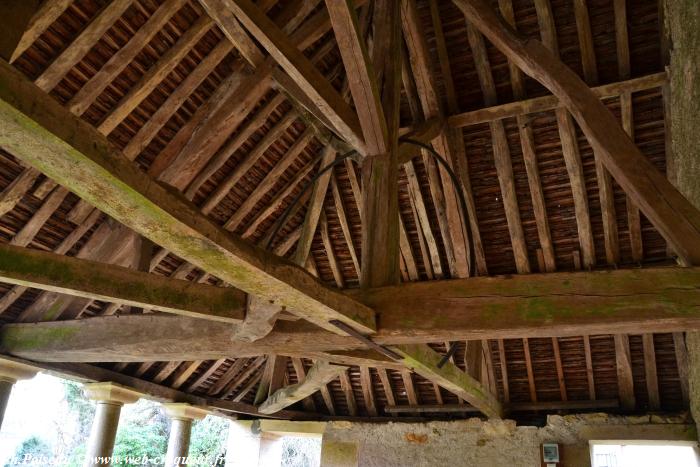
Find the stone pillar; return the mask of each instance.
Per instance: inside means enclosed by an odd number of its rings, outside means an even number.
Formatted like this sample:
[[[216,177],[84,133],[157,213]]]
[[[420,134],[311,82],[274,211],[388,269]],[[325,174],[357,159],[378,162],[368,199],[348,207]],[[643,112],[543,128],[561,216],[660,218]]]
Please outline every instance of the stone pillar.
[[[243,467],[258,466],[260,454],[260,432],[254,421],[230,421],[226,455],[226,467]]]
[[[226,467],[277,467],[281,464],[282,446],[280,436],[273,433],[267,433],[260,431],[260,421],[230,421],[226,461]]]
[[[19,380],[33,378],[37,372],[36,368],[17,362],[4,359],[0,361],[0,428],[1,428],[7,406],[13,386]]]
[[[121,407],[125,404],[136,402],[141,396],[139,392],[108,382],[83,385],[88,398],[97,402],[97,407],[90,434],[84,466],[99,465],[105,465],[99,458],[105,458],[112,455],[117,431]]]
[[[166,415],[171,419],[171,426],[165,463],[165,467],[178,467],[187,465],[186,459],[188,455],[189,449],[191,430],[193,420],[202,420],[209,412],[186,403],[168,403],[163,405]]]

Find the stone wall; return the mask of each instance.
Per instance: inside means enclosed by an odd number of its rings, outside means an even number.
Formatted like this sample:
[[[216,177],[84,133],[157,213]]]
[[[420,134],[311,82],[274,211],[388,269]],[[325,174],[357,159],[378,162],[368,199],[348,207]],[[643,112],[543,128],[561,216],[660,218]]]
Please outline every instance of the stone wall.
[[[589,440],[647,440],[696,441],[697,437],[694,425],[688,416],[663,417],[655,415],[632,417],[624,417],[601,414],[549,416],[546,427],[518,426],[511,420],[484,421],[475,418],[461,421],[418,423],[367,423],[331,422],[327,424],[323,437],[322,467],[329,467],[403,467],[480,466],[528,467],[540,465],[540,447],[543,442],[559,443],[565,467],[590,467]]]
[[[670,79],[670,94],[667,107],[670,118],[670,133],[668,153],[669,178],[687,198],[700,210],[700,130],[700,51],[700,2],[696,0],[664,0],[665,22],[666,34],[670,36],[670,64],[668,68]],[[700,332],[688,333],[686,337],[690,361],[689,368],[690,410],[700,427]]]

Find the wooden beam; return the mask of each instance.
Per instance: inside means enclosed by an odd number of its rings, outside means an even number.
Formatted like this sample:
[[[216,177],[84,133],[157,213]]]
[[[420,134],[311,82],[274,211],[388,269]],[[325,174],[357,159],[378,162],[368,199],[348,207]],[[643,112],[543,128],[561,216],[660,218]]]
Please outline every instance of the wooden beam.
[[[235,136],[218,150],[217,152],[207,163],[191,182],[185,191],[185,196],[189,199],[193,199],[199,188],[217,172],[235,153],[267,120],[274,110],[276,110],[285,100],[284,94],[277,94],[242,125],[237,130]]]
[[[3,32],[0,42],[0,58],[9,61],[14,61],[28,46],[25,39],[23,43],[26,32],[32,27],[32,19],[37,16],[41,10],[41,0],[8,0],[3,3],[3,12],[1,24]],[[65,0],[61,3],[65,4]]]
[[[596,393],[594,376],[593,363],[590,341],[590,336],[584,334],[583,338],[584,352],[586,364],[586,369],[589,395],[589,399],[594,400],[596,399]]]
[[[213,94],[206,103],[198,107],[194,115],[158,155],[147,171],[153,177],[163,181],[181,190],[185,189],[190,179],[195,176],[228,138],[232,129],[237,127],[253,109],[268,90],[271,83],[269,72],[271,65],[258,67],[249,78],[244,72],[242,62]],[[188,127],[188,131],[182,130]]]
[[[295,373],[297,378],[297,382],[302,382],[306,377],[307,372],[304,363],[302,359],[297,357],[292,357],[291,359]],[[313,397],[307,397],[302,400],[305,410],[312,412],[316,412],[316,405]]]
[[[430,142],[439,136],[444,129],[445,121],[439,118],[432,118],[414,127],[408,132],[401,136],[424,144],[430,144]],[[399,147],[398,163],[402,165],[408,162],[415,157],[420,154],[420,148],[414,145],[407,143],[401,143]]]
[[[185,4],[185,0],[166,0],[157,9],[147,20],[130,38],[126,44],[110,57],[107,61],[80,89],[70,100],[67,104],[68,109],[77,115],[82,115],[105,89],[131,62],[172,17]]]
[[[466,202],[470,226],[471,239],[473,246],[476,265],[476,270],[479,275],[488,275],[485,257],[483,249],[469,173],[463,134],[459,129],[450,128],[445,130],[451,135],[455,157],[454,163],[462,186]],[[437,50],[443,82],[446,94],[447,113],[454,114],[459,113],[459,106],[444,34],[437,0],[430,0],[429,4],[435,39],[435,46]]]
[[[20,57],[71,4],[73,0],[60,0],[37,2],[21,0],[14,2],[7,2],[11,4],[22,4],[23,8],[31,7],[32,4],[41,4],[33,15],[21,34],[21,38],[16,42],[15,36],[16,33],[8,34],[8,29],[4,28],[4,38],[11,39],[16,45],[13,52],[9,58],[3,54],[2,57],[11,63]],[[10,18],[16,16],[8,11],[8,5],[3,5],[6,9],[3,17]],[[14,28],[20,26],[22,22],[15,19],[13,23]]]
[[[368,291],[363,294],[355,290],[351,296],[361,296],[381,317],[380,325],[373,339],[382,344],[425,343],[446,341],[636,333],[643,332],[673,332],[700,328],[700,294],[695,289],[700,277],[699,269],[670,268],[586,273],[553,273],[517,276],[510,278],[474,278],[462,280],[410,283]],[[339,336],[301,322],[279,322],[269,335],[253,343],[231,341],[232,325],[172,316],[143,315],[138,316],[104,317],[73,321],[32,324],[7,324],[0,331],[3,350],[27,358],[78,361],[212,360],[228,356],[257,356],[275,352],[300,357],[312,352],[334,352],[365,348],[361,342],[346,336]],[[169,336],[177,334],[181,344],[177,349],[167,344]]]
[[[357,416],[357,405],[350,377],[347,369],[343,369],[339,376],[340,377],[341,389],[343,391],[346,401],[349,415],[353,416]]]
[[[582,410],[605,409],[614,409],[619,407],[619,402],[615,399],[608,400],[582,401],[553,401],[530,403],[532,402],[517,402],[505,404],[504,408],[508,412],[543,411],[564,410]],[[413,413],[421,413],[425,414],[434,413],[445,413],[478,412],[478,408],[466,407],[463,405],[451,404],[425,405],[412,405],[404,406],[388,405],[384,407],[385,412],[392,414]]]
[[[442,356],[426,345],[402,345],[393,347],[403,358],[402,363],[425,378],[436,383],[451,392],[462,398],[479,409],[486,415],[490,417],[502,417],[503,410],[499,401],[485,388],[477,381],[466,373],[458,369],[454,364],[448,363],[441,368],[437,367]]]
[[[568,398],[563,367],[560,351],[559,345],[558,338],[554,337],[552,341],[555,364],[557,372],[558,383],[560,388],[560,394],[561,400],[566,401]]]
[[[505,347],[503,339],[498,339],[499,359],[499,364],[501,375],[503,388],[504,400],[507,404],[510,400],[510,391],[508,375],[507,362],[505,351]]]
[[[358,276],[359,278],[361,269],[358,257],[357,256],[351,229],[346,213],[345,204],[342,195],[338,186],[337,177],[333,176],[331,179],[331,189],[334,201],[336,211],[346,244]]]
[[[685,339],[685,333],[681,332],[675,332],[673,335],[674,347],[678,371],[679,382],[681,389],[682,399],[685,405],[689,404],[690,397],[689,380],[689,357]]]
[[[203,15],[188,29],[182,35],[174,45],[153,64],[108,113],[97,127],[102,134],[109,134],[155,89],[192,49],[195,45],[212,27],[212,21],[207,15]]]
[[[553,110],[563,104],[556,95],[549,95],[529,99],[519,100],[509,103],[492,106],[477,110],[452,115],[447,120],[448,127],[459,128],[528,114]],[[625,93],[632,93],[657,88],[668,82],[668,77],[665,72],[661,72],[590,88],[590,90],[597,98],[602,99],[619,96]]]
[[[626,410],[633,410],[636,405],[634,390],[634,386],[629,345],[629,339],[627,335],[614,335],[616,358],[618,392],[622,407]]]
[[[4,216],[8,212],[12,210],[32,186],[41,173],[30,167],[22,170],[21,174],[12,181],[0,194],[0,216]]]
[[[537,390],[534,378],[534,373],[532,363],[532,359],[529,344],[529,338],[525,338],[522,340],[523,344],[524,360],[526,368],[526,372],[527,376],[529,393],[531,402],[537,402]]]
[[[306,272],[263,250],[254,247],[237,237],[231,237],[206,218],[192,206],[181,201],[165,188],[156,184],[117,152],[106,139],[87,123],[70,114],[57,102],[30,83],[5,61],[0,66],[0,119],[3,123],[3,131],[0,135],[0,147],[31,164],[99,209],[191,263],[252,294],[274,301],[334,332],[340,332],[327,322],[336,318],[364,332],[373,332],[374,316],[370,309],[311,280]]]
[[[296,161],[298,157],[307,147],[313,137],[313,131],[307,128],[283,156],[281,160],[266,174],[264,179],[258,184],[253,192],[248,197],[238,208],[232,217],[227,220],[224,226],[227,230],[235,231],[245,218],[262,199],[275,185],[280,180],[287,169]]]
[[[649,410],[659,410],[661,406],[658,381],[656,362],[656,356],[654,344],[654,335],[651,333],[643,333],[642,338],[643,350],[644,358],[645,378],[648,397]]]
[[[276,321],[283,309],[277,304],[248,294],[245,318],[241,324],[233,331],[232,336],[233,339],[252,342],[268,334],[273,328]]]
[[[223,389],[235,378],[249,360],[245,358],[236,359],[236,360],[215,382],[208,390],[207,393],[209,395],[216,395],[220,394]]]
[[[386,155],[389,151],[389,138],[387,122],[384,115],[380,91],[375,78],[375,71],[369,58],[364,38],[359,30],[358,21],[355,11],[349,0],[336,1],[332,0],[327,0],[326,4],[334,33],[347,74],[349,87],[352,94],[366,146],[367,155]]]
[[[454,187],[446,170],[442,166],[438,167],[433,157],[424,151],[424,160],[430,181],[430,186],[437,212],[439,224],[450,273],[454,277],[469,277],[469,240],[465,227],[464,217],[460,209],[457,196],[462,187]],[[443,112],[436,82],[432,68],[432,62],[415,0],[401,2],[401,16],[404,38],[407,45],[409,61],[413,71],[424,118],[442,118]],[[454,150],[448,134],[444,130],[433,142],[434,148],[461,177],[464,173],[460,168],[461,158]]]
[[[372,381],[371,372],[370,368],[363,364],[360,368],[360,380],[362,389],[363,397],[367,411],[370,416],[378,416],[375,400]]]
[[[632,258],[635,262],[640,263],[643,259],[643,243],[641,229],[641,219],[639,209],[629,196],[626,196],[627,220]],[[632,98],[630,93],[623,93],[620,97],[620,110],[622,118],[622,125],[627,134],[634,139],[634,126],[633,117]]]
[[[494,164],[498,178],[511,241],[514,260],[518,273],[530,273],[530,267],[527,249],[522,226],[516,192],[512,166],[512,160],[504,125],[501,120],[490,122]],[[483,37],[475,27],[468,22],[467,27],[467,34],[477,73],[481,87],[485,105],[491,106],[497,102],[497,93]]]
[[[375,60],[385,54],[381,63],[375,63],[376,69],[372,67],[365,51],[363,59],[365,80],[370,86],[357,86],[352,79],[348,80],[356,106],[364,107],[362,96],[371,92],[374,96],[374,111],[381,120],[377,126],[367,129],[383,139],[372,146],[367,138],[368,155],[362,163],[362,193],[361,204],[363,228],[362,235],[360,286],[364,288],[397,284],[400,280],[400,258],[398,188],[398,138],[400,107],[400,86],[401,54],[380,52],[382,48],[386,51],[397,50],[401,43],[400,6],[398,2],[383,0],[376,5],[375,25]],[[354,47],[361,47],[363,43],[355,28],[355,42],[345,47],[348,56]],[[383,81],[381,93],[374,84],[380,76]],[[359,62],[350,58],[344,62]],[[360,111],[361,121],[365,118]]]
[[[582,163],[574,123],[569,112],[559,107],[556,112],[563,156],[569,177],[574,206],[579,242],[583,258],[583,268],[589,269],[595,266],[596,258],[593,236],[588,205],[588,200]]]
[[[133,2],[133,0],[115,0],[104,7],[82,31],[78,37],[67,47],[61,53],[42,73],[35,82],[38,87],[47,92],[54,88],[65,76],[76,63],[82,59],[85,55],[98,41],[111,26],[117,21]]]
[[[273,353],[267,356],[262,374],[262,377],[256,391],[254,402],[257,405],[261,403],[277,389],[271,390],[273,379],[278,380],[280,369],[280,363],[283,360],[278,355]]]
[[[542,263],[538,272],[552,272],[556,270],[556,260],[550,231],[542,186],[540,177],[533,132],[530,119],[527,115],[517,115],[516,119],[519,131],[522,153],[529,185],[533,209],[542,255]],[[513,62],[508,60],[513,93],[516,100],[523,100],[526,93],[522,73]],[[517,30],[512,0],[499,0],[499,9],[501,14],[511,27]]]
[[[389,375],[386,369],[377,369],[378,374],[380,379],[385,396],[388,405],[395,405],[396,403],[394,393],[390,379]]]
[[[283,116],[279,121],[272,126],[258,142],[242,159],[228,176],[217,185],[215,189],[209,196],[201,207],[203,213],[208,214],[228,195],[231,190],[259,160],[265,153],[293,124],[298,116],[296,112],[292,111]],[[224,227],[232,231],[232,226],[235,227],[235,222],[227,222]]]
[[[92,299],[151,309],[187,316],[214,320],[231,323],[239,323],[244,317],[245,294],[235,289],[209,286],[185,281],[172,280],[161,276],[62,255],[6,245],[0,245],[0,281],[12,284]]]
[[[161,129],[192,93],[207,77],[234,47],[227,41],[222,41],[205,57],[200,61],[192,71],[168,97],[150,118],[127,143],[123,150],[124,156],[133,161],[148,145]],[[211,98],[215,98],[218,93],[216,91]]]
[[[452,0],[496,47],[528,74],[541,82],[556,95],[573,115],[611,175],[639,206],[641,210],[657,229],[671,245],[682,263],[687,265],[700,263],[700,212],[674,188],[665,176],[640,152],[609,110],[600,102],[583,81],[551,52],[538,41],[522,39],[494,12],[485,0]]]
[[[360,152],[364,154],[364,142],[362,138],[359,122],[356,116],[329,82],[318,70],[298,49],[288,36],[250,0],[208,0],[209,5],[220,10],[232,10],[236,17],[270,54],[289,75],[303,90],[340,133],[343,138]]]
[[[324,211],[322,211],[319,219],[318,228],[331,271],[337,287],[341,289],[345,288],[345,282],[340,265],[337,260],[334,248],[329,234],[327,217]]]
[[[309,370],[305,378],[298,383],[290,386],[285,387],[276,391],[261,404],[258,409],[262,414],[271,414],[276,413],[289,406],[310,396],[331,381],[339,377],[341,373],[345,372],[346,367],[336,365],[323,361],[317,361]]]
[[[296,248],[294,259],[297,265],[304,265],[309,254],[314,235],[316,231],[333,169],[331,169],[319,177],[316,181],[313,187],[310,201],[307,210],[300,238]],[[323,153],[319,169],[323,169],[333,162],[336,156],[335,150],[331,146],[327,146],[323,149]]]

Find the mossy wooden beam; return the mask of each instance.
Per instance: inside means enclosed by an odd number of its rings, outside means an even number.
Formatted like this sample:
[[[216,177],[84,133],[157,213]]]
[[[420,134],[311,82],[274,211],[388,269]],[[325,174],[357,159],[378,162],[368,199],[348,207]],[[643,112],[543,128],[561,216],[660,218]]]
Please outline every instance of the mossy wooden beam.
[[[167,312],[192,317],[239,324],[245,315],[246,293],[232,288],[216,287],[164,277],[117,266],[4,244],[0,246],[0,281],[17,285],[86,298]]]
[[[700,328],[700,268],[662,268],[600,272],[554,273],[411,283],[352,293],[374,307],[378,315],[378,328],[373,340],[390,345],[469,340],[685,331]],[[9,324],[0,329],[0,351],[37,360],[76,361],[134,361],[207,360],[233,356],[246,357],[275,353],[292,356],[306,356],[318,352],[339,352],[352,357],[351,350],[366,349],[360,341],[328,332],[304,322],[278,321],[271,333],[252,343],[231,341],[232,325],[173,316],[144,316],[100,317],[99,318],[32,324]],[[177,336],[178,346],[173,346],[170,336]]]
[[[308,397],[339,376],[347,367],[332,364],[326,361],[317,361],[310,369],[304,379],[299,383],[282,388],[276,391],[263,402],[258,408],[259,412],[263,414],[274,414],[291,405]]]
[[[56,101],[38,88],[5,61],[0,61],[0,147],[38,169],[94,206],[151,240],[198,267],[251,294],[276,303],[328,330],[342,333],[328,322],[338,319],[365,333],[374,332],[374,313],[370,308],[338,292],[327,288],[301,268],[224,231],[199,212],[197,208],[167,188],[155,182],[128,161],[100,134],[90,125],[71,114]]]
[[[442,387],[468,402],[489,417],[503,417],[503,408],[498,400],[478,381],[460,369],[454,364],[450,362],[445,363],[443,367],[438,366],[442,356],[425,344],[411,344],[391,347],[403,357],[402,363],[418,374]]]

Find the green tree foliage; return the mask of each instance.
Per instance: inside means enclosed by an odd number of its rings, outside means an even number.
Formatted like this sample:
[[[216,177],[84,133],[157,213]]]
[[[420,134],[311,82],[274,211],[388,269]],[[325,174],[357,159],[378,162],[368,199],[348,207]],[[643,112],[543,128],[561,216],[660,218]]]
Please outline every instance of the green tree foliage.
[[[64,398],[68,408],[69,415],[75,419],[75,431],[69,432],[65,434],[60,443],[59,452],[67,456],[69,460],[68,467],[77,467],[82,466],[86,450],[86,445],[90,432],[96,409],[95,403],[86,398],[81,385],[73,381],[63,380],[64,390]]]
[[[221,459],[214,465],[223,466],[226,452],[226,446],[228,435],[228,421],[219,417],[207,416],[206,418],[193,424],[189,454],[190,458],[198,458]]]
[[[12,467],[24,464],[25,465],[42,458],[49,459],[53,454],[51,447],[49,446],[47,442],[36,436],[32,436],[23,441],[18,447],[14,456],[4,467]],[[34,465],[38,465],[40,461],[39,462]]]
[[[113,456],[123,460],[127,457],[134,458],[163,458],[167,449],[167,441],[169,428],[167,419],[163,414],[159,405],[149,401],[142,400],[130,407],[127,413],[126,409],[120,419],[120,424],[117,434]],[[113,465],[129,465],[123,463]]]

